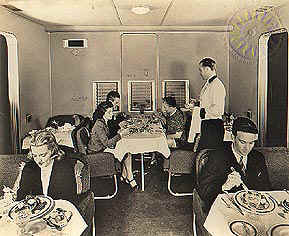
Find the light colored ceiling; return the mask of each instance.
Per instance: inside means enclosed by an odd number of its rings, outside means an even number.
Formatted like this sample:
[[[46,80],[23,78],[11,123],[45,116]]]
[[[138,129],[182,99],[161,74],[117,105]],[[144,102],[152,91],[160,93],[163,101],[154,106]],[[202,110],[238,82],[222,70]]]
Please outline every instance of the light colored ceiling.
[[[16,13],[34,20],[46,26],[53,25],[88,26],[196,26],[209,25],[214,26],[221,25],[225,25],[229,18],[241,9],[256,9],[269,6],[276,7],[287,4],[289,0],[0,0],[0,5],[8,5],[23,10]],[[138,5],[145,5],[150,7],[151,11],[145,15],[137,15],[131,12],[131,8]]]

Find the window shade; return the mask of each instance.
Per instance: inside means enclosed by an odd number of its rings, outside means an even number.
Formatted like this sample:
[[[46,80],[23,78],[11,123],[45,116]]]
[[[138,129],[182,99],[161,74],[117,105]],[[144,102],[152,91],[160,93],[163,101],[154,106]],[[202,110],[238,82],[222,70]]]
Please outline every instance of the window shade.
[[[162,86],[163,84],[163,89],[162,87],[163,93],[163,97],[170,96],[171,96],[175,97],[177,104],[180,108],[184,108],[186,103],[189,101],[189,80],[166,80],[168,81],[163,81]]]
[[[139,107],[140,105],[144,105],[145,111],[153,111],[154,109],[154,85],[153,81],[140,81],[142,82],[134,81],[129,81],[129,87],[128,85],[129,93],[129,111],[140,111]]]
[[[119,92],[119,81],[99,81],[97,82],[93,82],[93,91],[94,97],[93,95],[94,107],[95,105],[94,110],[97,106],[99,103],[106,101],[106,98],[107,94],[111,91],[115,91]],[[119,107],[118,109],[115,111],[119,111]]]

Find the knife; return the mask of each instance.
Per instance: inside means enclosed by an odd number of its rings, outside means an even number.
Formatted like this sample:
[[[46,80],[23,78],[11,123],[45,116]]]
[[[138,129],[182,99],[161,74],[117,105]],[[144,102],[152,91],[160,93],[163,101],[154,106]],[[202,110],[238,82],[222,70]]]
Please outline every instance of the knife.
[[[244,215],[243,211],[242,210],[238,204],[237,205],[233,199],[232,200],[228,192],[226,191],[223,192],[227,195],[228,200],[232,203],[239,212],[240,214]]]

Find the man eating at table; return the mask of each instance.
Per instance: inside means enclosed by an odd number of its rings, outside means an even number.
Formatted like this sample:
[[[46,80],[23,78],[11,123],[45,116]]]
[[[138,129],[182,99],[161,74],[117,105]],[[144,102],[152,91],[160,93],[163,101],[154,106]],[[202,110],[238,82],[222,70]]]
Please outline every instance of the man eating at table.
[[[247,189],[261,191],[271,190],[271,186],[264,157],[261,153],[253,149],[255,143],[258,139],[258,131],[254,122],[246,117],[239,117],[233,122],[232,131],[232,143],[226,144],[225,145],[224,149],[213,150],[208,152],[208,160],[199,174],[199,182],[197,190],[201,198],[205,203],[205,211],[208,212],[217,195],[225,191],[230,192],[236,192],[243,189]]]

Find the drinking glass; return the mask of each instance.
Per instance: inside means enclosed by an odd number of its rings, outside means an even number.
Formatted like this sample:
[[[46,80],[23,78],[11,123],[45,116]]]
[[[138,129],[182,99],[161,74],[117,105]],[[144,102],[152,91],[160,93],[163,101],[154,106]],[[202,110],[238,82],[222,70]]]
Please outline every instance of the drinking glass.
[[[27,232],[26,231],[25,227],[30,220],[32,213],[30,206],[23,206],[20,211],[15,212],[15,215],[13,216],[13,220],[18,227],[19,227],[18,234],[20,236],[32,236],[32,234]]]

